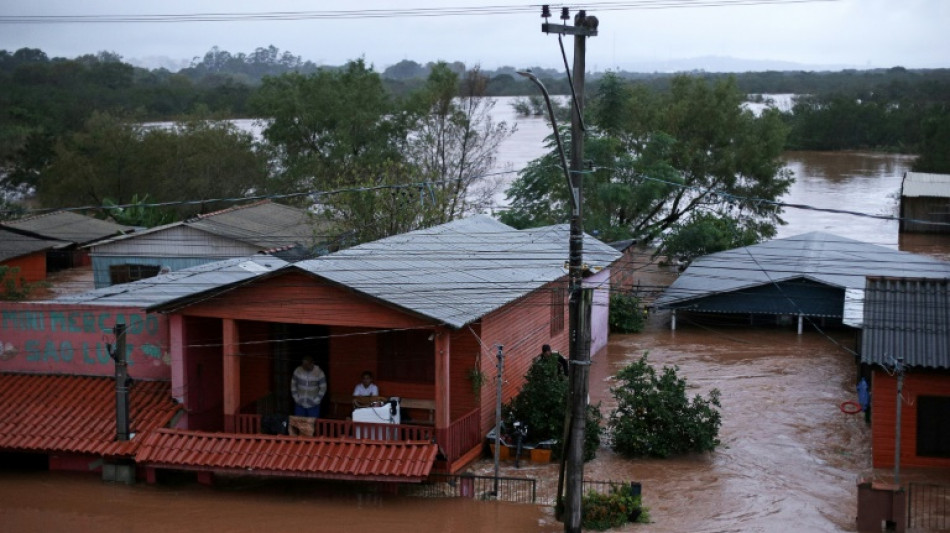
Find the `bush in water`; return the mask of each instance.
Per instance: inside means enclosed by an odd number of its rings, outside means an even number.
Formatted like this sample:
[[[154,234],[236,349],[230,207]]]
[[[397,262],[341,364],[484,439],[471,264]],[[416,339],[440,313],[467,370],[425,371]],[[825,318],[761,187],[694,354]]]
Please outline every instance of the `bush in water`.
[[[697,394],[690,402],[686,392],[686,381],[676,375],[678,367],[664,367],[659,374],[647,361],[647,353],[640,360],[627,366],[616,375],[621,385],[610,389],[617,402],[617,407],[610,415],[609,426],[613,439],[613,449],[622,455],[630,457],[646,456],[663,457],[690,452],[702,452],[714,450],[719,444],[718,433],[721,424],[719,393],[718,389],[711,390],[707,400]]]

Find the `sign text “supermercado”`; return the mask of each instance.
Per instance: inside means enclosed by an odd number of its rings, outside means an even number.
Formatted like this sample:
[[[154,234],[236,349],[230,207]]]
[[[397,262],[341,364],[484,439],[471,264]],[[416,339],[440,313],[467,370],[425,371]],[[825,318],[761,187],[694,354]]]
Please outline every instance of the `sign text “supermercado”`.
[[[167,316],[156,314],[146,314],[142,310],[130,308],[84,306],[68,307],[6,302],[0,308],[0,371],[94,375],[112,375],[113,363],[109,353],[109,345],[115,342],[113,329],[118,322],[127,325],[126,354],[131,374],[139,378],[168,379],[170,361],[167,341],[168,337]]]

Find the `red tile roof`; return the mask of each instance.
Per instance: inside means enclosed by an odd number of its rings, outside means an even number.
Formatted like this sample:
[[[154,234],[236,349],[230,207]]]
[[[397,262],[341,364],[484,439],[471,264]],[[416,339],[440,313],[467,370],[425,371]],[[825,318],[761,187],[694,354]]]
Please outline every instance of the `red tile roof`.
[[[146,434],[153,429],[166,426],[180,407],[171,397],[169,383],[164,381],[136,381],[130,389],[130,429],[137,435],[130,441],[116,441],[115,387],[113,378],[84,376],[11,374],[0,374],[0,451],[66,452],[100,455],[106,457],[132,457]]]
[[[147,435],[135,457],[136,462],[141,465],[163,468],[205,470],[261,475],[294,476],[334,479],[388,481],[421,481],[428,476],[437,453],[437,445],[429,442],[409,441],[372,441],[289,436],[235,434],[159,429]]]

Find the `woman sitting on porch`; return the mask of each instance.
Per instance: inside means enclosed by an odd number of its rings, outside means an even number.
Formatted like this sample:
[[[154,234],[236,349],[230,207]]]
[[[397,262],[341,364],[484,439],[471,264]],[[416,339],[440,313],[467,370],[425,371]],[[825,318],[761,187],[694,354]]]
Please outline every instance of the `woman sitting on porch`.
[[[353,392],[354,401],[354,407],[361,407],[381,405],[382,400],[379,396],[378,386],[373,381],[373,374],[369,371],[364,371],[361,376],[361,382],[356,385]]]

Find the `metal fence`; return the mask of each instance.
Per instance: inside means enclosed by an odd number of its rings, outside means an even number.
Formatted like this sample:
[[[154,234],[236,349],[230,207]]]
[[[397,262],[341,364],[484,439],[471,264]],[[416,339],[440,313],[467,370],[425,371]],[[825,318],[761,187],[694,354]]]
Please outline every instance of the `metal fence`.
[[[498,477],[496,482],[495,476],[431,474],[426,481],[418,485],[402,485],[400,491],[402,495],[433,498],[442,497],[461,497],[488,500],[494,500],[518,503],[536,503],[537,497],[537,480],[530,478]]]
[[[539,495],[539,481],[531,478],[499,477],[496,487],[495,477],[463,474],[456,475],[442,474],[431,474],[426,481],[418,485],[412,484],[401,485],[400,494],[406,496],[437,498],[463,497],[467,498],[548,505],[555,506],[556,490],[552,487],[543,495]],[[635,482],[583,480],[582,493],[586,494],[591,491],[603,494],[607,494],[626,486],[630,486],[635,494],[640,494],[640,484]]]
[[[946,485],[915,483],[910,483],[908,489],[908,528],[912,530],[916,529],[929,531],[946,530],[950,529],[950,486]]]

